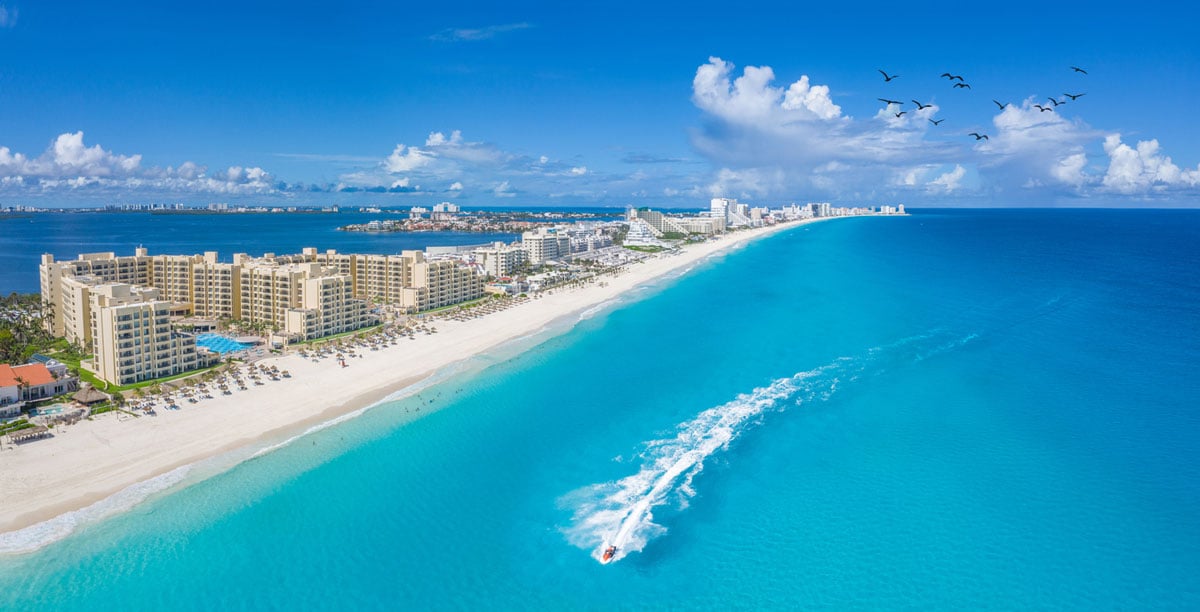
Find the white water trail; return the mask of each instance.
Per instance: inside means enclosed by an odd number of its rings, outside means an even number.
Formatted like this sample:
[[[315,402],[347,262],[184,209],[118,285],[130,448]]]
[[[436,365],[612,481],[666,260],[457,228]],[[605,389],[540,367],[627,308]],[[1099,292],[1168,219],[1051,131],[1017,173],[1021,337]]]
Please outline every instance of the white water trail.
[[[976,338],[975,334],[952,339],[941,333],[934,332],[901,340],[888,346],[872,348],[859,358],[844,357],[824,366],[775,380],[725,404],[704,410],[690,420],[677,425],[676,436],[645,442],[644,463],[638,472],[617,481],[592,485],[569,495],[567,503],[575,506],[572,524],[564,531],[572,544],[591,551],[591,556],[600,562],[609,546],[617,547],[611,561],[619,560],[633,552],[640,552],[651,539],[665,532],[665,528],[654,522],[653,510],[677,498],[683,508],[695,493],[691,484],[712,455],[728,448],[731,442],[757,422],[764,413],[791,404],[828,400],[844,381],[856,382],[870,365],[885,357],[911,363],[957,348]],[[883,373],[881,367],[872,369],[871,374]]]

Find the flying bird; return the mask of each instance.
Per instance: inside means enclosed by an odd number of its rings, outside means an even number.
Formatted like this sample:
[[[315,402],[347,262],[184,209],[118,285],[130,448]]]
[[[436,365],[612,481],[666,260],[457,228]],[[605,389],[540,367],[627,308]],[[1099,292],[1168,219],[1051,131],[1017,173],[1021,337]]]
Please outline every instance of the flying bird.
[[[947,78],[952,81],[954,80],[963,81],[963,77],[959,75],[952,75],[948,72],[940,75],[942,77]]]
[[[1069,98],[1073,101],[1080,97],[1081,97],[1087,94],[1083,93],[1074,95],[1068,93],[1064,93],[1065,96]]]
[[[961,83],[956,83],[954,84],[954,88],[966,88],[970,89],[971,87],[970,85],[965,83],[966,82],[959,82]]]
[[[904,102],[892,100],[880,98],[876,98],[880,101],[890,105],[891,104],[902,105],[903,103]]]
[[[936,126],[940,124],[940,123],[944,121],[944,119],[938,120],[929,119],[929,120],[932,124]]]
[[[888,75],[885,71],[881,70],[878,70],[883,76],[885,78],[885,82],[889,82],[894,79],[901,75]]]
[[[1053,112],[1053,108],[1051,107],[1045,107],[1039,104],[1034,104],[1033,107],[1038,108],[1040,112],[1044,112],[1049,111]]]
[[[899,118],[906,114],[907,111],[900,111],[902,112],[895,113],[895,115],[898,119]]]
[[[1052,102],[1055,107],[1065,103],[1066,102],[1061,102],[1056,99],[1052,97],[1049,97],[1048,100]]]
[[[933,105],[927,105],[923,104],[916,100],[912,100],[912,102],[918,106],[918,110],[922,110],[925,108],[932,106]]]
[[[977,141],[980,140],[989,140],[989,139],[988,135],[984,134],[980,134],[972,132],[968,135],[974,136]]]
[[[1076,72],[1084,74],[1088,74],[1087,71],[1081,68],[1075,66],[1071,66],[1071,69]]]
[[[1000,102],[994,99],[992,101],[1002,110],[1006,108],[1007,105]]]

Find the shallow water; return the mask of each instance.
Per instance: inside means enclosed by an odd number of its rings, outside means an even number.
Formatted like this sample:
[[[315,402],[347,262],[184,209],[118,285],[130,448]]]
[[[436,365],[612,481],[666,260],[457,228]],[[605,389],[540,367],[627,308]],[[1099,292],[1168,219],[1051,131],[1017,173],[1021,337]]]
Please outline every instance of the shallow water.
[[[959,211],[836,221],[800,228],[749,245],[616,309],[590,313],[572,331],[436,384],[97,524],[33,554],[0,560],[0,608],[174,608],[776,608],[1181,608],[1200,606],[1200,426],[1200,388],[1192,371],[1200,361],[1200,213],[1144,211]],[[620,543],[619,560],[606,566],[594,558],[606,542]]]

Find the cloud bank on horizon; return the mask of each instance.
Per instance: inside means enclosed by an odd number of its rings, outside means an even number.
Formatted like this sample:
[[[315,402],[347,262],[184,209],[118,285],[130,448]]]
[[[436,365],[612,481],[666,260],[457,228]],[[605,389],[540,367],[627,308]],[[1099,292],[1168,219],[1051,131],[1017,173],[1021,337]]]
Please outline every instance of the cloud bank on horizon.
[[[719,169],[709,191],[769,199],[785,193],[822,194],[833,198],[917,200],[952,194],[965,201],[1076,199],[1127,197],[1146,199],[1198,194],[1200,168],[1182,169],[1161,151],[1156,139],[1142,140],[1132,146],[1123,142],[1121,134],[1094,129],[1080,118],[1040,110],[1032,97],[1005,106],[993,116],[987,140],[968,137],[969,126],[955,129],[933,124],[940,109],[936,103],[903,113],[891,102],[870,118],[858,119],[843,114],[825,85],[812,85],[807,75],[785,87],[774,85],[775,73],[769,66],[749,66],[734,78],[734,65],[714,56],[697,70],[693,83],[693,101],[704,113],[704,125],[692,134],[693,145]]]
[[[819,199],[853,203],[961,203],[981,205],[1112,202],[1139,205],[1177,201],[1200,194],[1200,167],[1179,167],[1152,138],[1126,143],[1119,132],[1089,126],[1081,117],[1040,110],[1032,96],[991,112],[990,126],[937,124],[942,107],[932,102],[915,110],[888,103],[868,117],[847,115],[830,85],[813,83],[807,75],[782,86],[770,66],[746,66],[739,75],[734,64],[714,56],[695,70],[690,99],[701,115],[687,138],[708,167],[684,159],[626,152],[610,170],[602,161],[514,152],[490,142],[469,140],[459,130],[431,131],[421,145],[401,143],[376,157],[290,154],[295,158],[334,159],[357,165],[327,185],[280,181],[258,165],[233,166],[216,172],[189,161],[166,167],[145,166],[139,154],[119,154],[83,142],[83,131],[60,134],[42,153],[32,157],[0,145],[0,199],[12,200],[30,196],[151,198],[224,197],[293,197],[325,193],[358,193],[451,198],[478,205],[519,202],[523,204],[634,204],[698,206],[709,196],[729,196],[770,203]],[[490,29],[439,32],[446,41],[477,40],[529,25],[516,24]],[[987,140],[967,135],[971,132],[987,133]]]

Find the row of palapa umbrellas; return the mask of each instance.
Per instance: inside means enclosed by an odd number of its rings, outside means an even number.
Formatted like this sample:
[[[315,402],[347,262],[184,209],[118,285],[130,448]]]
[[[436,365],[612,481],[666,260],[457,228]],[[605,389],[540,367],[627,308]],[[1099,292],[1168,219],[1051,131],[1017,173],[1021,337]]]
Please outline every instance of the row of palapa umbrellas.
[[[450,311],[443,315],[445,318],[457,321],[466,321],[470,319],[477,318],[507,309],[518,304],[529,300],[528,296],[523,296],[512,298],[504,298],[496,300],[490,300],[484,303]]]
[[[291,377],[290,371],[279,369],[277,365],[250,364],[243,367],[236,366],[220,374],[210,382],[202,381],[197,383],[192,387],[185,386],[165,393],[158,397],[138,403],[135,407],[151,414],[160,401],[166,409],[178,410],[180,401],[186,401],[194,404],[206,399],[214,399],[213,392],[218,391],[223,395],[232,395],[234,388],[241,391],[249,390],[249,385],[260,386],[265,385],[264,378],[275,381]]]
[[[433,326],[417,323],[410,323],[403,326],[382,329],[372,334],[362,336],[350,341],[344,341],[340,340],[332,344],[327,344],[314,348],[300,350],[298,354],[302,357],[317,362],[324,358],[333,357],[339,360],[343,360],[348,357],[355,357],[360,356],[359,349],[377,351],[388,346],[396,346],[401,338],[406,337],[414,341],[418,332],[428,335],[438,332]]]

